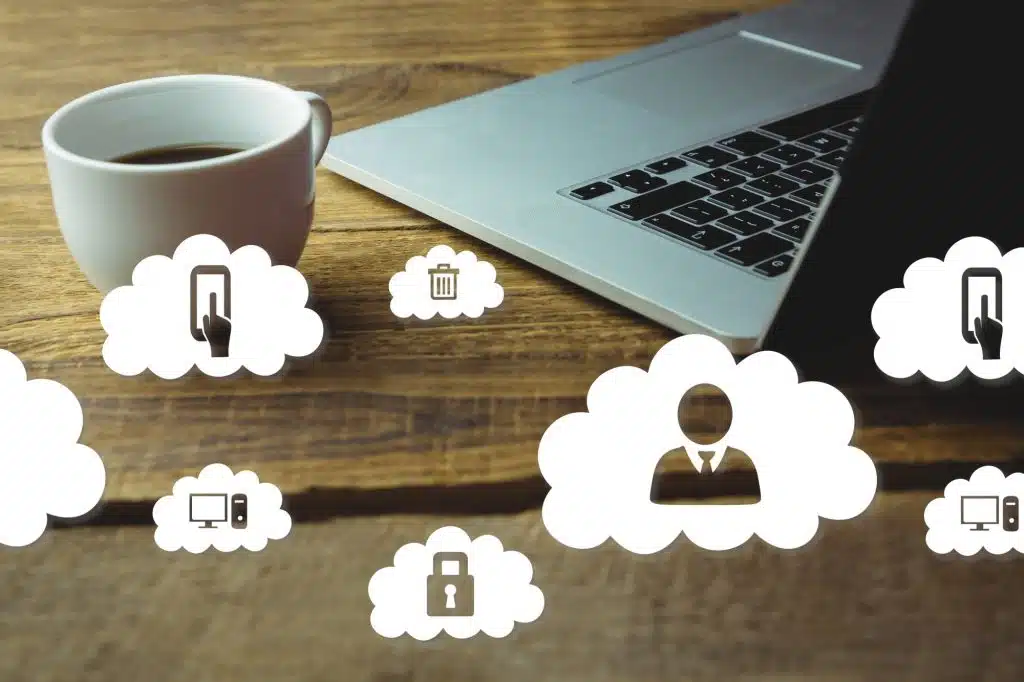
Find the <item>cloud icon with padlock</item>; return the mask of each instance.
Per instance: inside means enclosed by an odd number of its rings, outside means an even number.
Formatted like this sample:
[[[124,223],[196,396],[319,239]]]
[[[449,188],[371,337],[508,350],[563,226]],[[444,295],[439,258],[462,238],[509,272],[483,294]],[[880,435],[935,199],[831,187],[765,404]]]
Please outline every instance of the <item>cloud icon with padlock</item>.
[[[666,548],[681,535],[706,550],[726,550],[740,546],[755,535],[781,550],[805,546],[817,532],[819,519],[846,520],[861,514],[874,499],[878,476],[870,456],[850,444],[855,426],[853,407],[837,389],[821,382],[801,382],[794,367],[786,357],[771,351],[758,352],[737,363],[727,348],[711,336],[689,335],[670,341],[655,354],[648,371],[630,365],[611,369],[594,380],[587,397],[588,411],[566,415],[553,423],[542,436],[538,455],[540,471],[551,487],[543,505],[542,518],[550,534],[563,545],[586,550],[611,539],[633,553],[650,554]],[[731,405],[732,421],[725,435],[718,442],[703,444],[694,440],[680,424],[679,408],[688,392],[704,384],[720,389]],[[690,469],[692,488],[709,494],[663,504],[654,499],[655,478],[664,456],[684,449],[684,470]],[[757,500],[722,497],[717,485],[737,461],[757,481]]]
[[[368,591],[374,607],[370,618],[373,629],[383,637],[394,638],[407,634],[420,641],[432,639],[444,631],[454,638],[465,639],[482,632],[493,638],[508,637],[517,623],[531,623],[541,615],[546,600],[538,587],[532,584],[533,568],[528,558],[520,552],[506,551],[497,537],[484,535],[472,540],[462,529],[447,525],[432,533],[425,544],[409,543],[395,553],[393,565],[378,570],[370,580]]]

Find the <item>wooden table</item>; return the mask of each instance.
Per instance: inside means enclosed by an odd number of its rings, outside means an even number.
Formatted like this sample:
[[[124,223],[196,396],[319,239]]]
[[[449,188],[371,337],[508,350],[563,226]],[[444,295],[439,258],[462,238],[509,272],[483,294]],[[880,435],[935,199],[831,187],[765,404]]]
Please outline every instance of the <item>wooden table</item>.
[[[322,93],[334,108],[336,131],[348,130],[582,61],[612,55],[766,4],[756,0],[649,0],[643,3],[540,0],[293,0],[173,0],[0,0],[0,345],[22,357],[31,377],[57,378],[79,395],[86,416],[82,440],[102,454],[109,476],[101,513],[82,525],[51,530],[31,548],[0,550],[0,679],[9,682],[304,680],[309,682],[646,681],[996,681],[1020,679],[1024,605],[1018,561],[935,557],[924,546],[923,507],[954,476],[968,475],[981,461],[1016,467],[1023,437],[1020,403],[995,392],[896,387],[873,379],[842,386],[861,415],[856,443],[878,461],[883,490],[867,513],[853,521],[826,523],[808,549],[788,554],[757,543],[719,556],[680,542],[655,557],[635,557],[611,544],[586,552],[565,549],[548,537],[537,512],[547,489],[535,465],[538,438],[557,417],[584,408],[587,386],[604,370],[627,363],[643,367],[672,333],[343,179],[321,171],[315,228],[301,263],[330,331],[325,353],[276,380],[123,378],[104,368],[98,296],[79,273],[62,241],[49,200],[38,130],[48,114],[74,96],[110,84],[164,73],[219,72],[254,75]],[[368,578],[400,548],[449,523],[496,536],[531,558],[548,605],[540,620],[503,640],[384,641],[369,626]],[[166,554],[153,545],[151,508],[178,478],[213,462],[251,469],[283,489],[297,523],[290,536],[258,554]],[[448,323],[399,322],[388,312],[388,279],[407,259],[440,243],[470,249],[496,266],[507,300],[479,320]]]

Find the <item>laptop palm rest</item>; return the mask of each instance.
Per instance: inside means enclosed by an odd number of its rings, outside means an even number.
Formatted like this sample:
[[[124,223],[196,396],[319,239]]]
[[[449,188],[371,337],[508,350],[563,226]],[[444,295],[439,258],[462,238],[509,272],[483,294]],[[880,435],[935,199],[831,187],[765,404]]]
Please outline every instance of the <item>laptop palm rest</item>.
[[[623,65],[576,81],[576,86],[596,90],[617,100],[643,108],[653,113],[677,117],[681,115],[698,119],[715,119],[750,104],[786,98],[796,87],[804,90],[833,85],[857,72],[859,65],[748,33],[735,33],[701,45],[686,47],[630,64]]]

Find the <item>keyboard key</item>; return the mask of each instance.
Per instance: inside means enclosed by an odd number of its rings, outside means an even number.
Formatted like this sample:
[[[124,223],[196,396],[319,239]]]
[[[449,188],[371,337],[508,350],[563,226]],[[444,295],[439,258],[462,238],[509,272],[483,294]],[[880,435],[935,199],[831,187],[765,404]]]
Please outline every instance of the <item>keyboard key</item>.
[[[810,226],[811,222],[808,218],[799,218],[790,222],[775,228],[775,232],[800,242],[803,240]]]
[[[749,157],[730,164],[729,168],[735,171],[754,178],[778,171],[782,166],[772,161],[758,157]]]
[[[715,169],[696,176],[692,179],[717,191],[719,191],[742,184],[747,180],[742,176],[724,169]]]
[[[645,171],[634,170],[609,178],[609,182],[629,191],[636,193],[643,193],[668,185],[665,179],[649,175]]]
[[[656,214],[661,213],[708,195],[711,191],[684,181],[669,185],[613,205],[608,208],[611,212],[634,221],[642,220]]]
[[[838,170],[846,160],[846,150],[841,150],[820,157],[816,160],[817,162]]]
[[[791,200],[784,197],[780,197],[758,206],[756,210],[780,221],[791,220],[803,216],[811,211],[811,208],[803,204]]]
[[[796,146],[787,144],[776,148],[765,153],[764,156],[782,163],[785,165],[791,165],[812,159],[815,156],[813,152]]]
[[[799,140],[800,144],[810,147],[820,153],[829,153],[847,146],[847,141],[839,137],[824,132],[808,136]]]
[[[632,170],[610,177],[607,181],[614,185],[621,186],[630,184],[650,178],[651,176],[643,170]]]
[[[778,142],[762,134],[753,131],[741,133],[726,139],[719,141],[718,145],[726,148],[743,156],[753,156],[772,148],[778,146]]]
[[[699,226],[727,215],[728,212],[724,209],[709,203],[707,201],[699,200],[672,211],[672,215]]]
[[[596,182],[591,184],[571,191],[569,195],[581,200],[589,200],[612,192],[615,189],[610,185],[604,182]]]
[[[658,174],[668,173],[686,167],[687,163],[679,157],[668,157],[654,162],[646,166],[646,170]]]
[[[826,186],[822,184],[810,185],[790,194],[790,197],[806,203],[813,207],[817,207],[820,203],[826,190]]]
[[[860,121],[854,120],[834,127],[833,126],[832,131],[850,138],[855,137],[860,128]]]
[[[711,226],[699,227],[691,225],[667,215],[658,215],[645,220],[645,224],[666,232],[704,250],[713,250],[736,240],[736,237],[724,231]]]
[[[733,262],[745,266],[751,266],[787,252],[792,249],[792,242],[769,233],[762,232],[746,239],[728,245],[716,251],[716,255]]]
[[[764,262],[755,267],[754,271],[760,274],[770,277],[774,277],[783,274],[788,271],[793,261],[793,256],[784,254]]]
[[[746,188],[760,193],[769,197],[776,197],[793,191],[800,187],[799,183],[774,174],[765,176],[750,182],[745,186]]]
[[[789,141],[796,140],[847,121],[861,114],[864,110],[872,93],[870,89],[801,113],[761,127],[765,131]]]
[[[754,206],[764,201],[764,197],[749,191],[743,188],[733,188],[714,195],[709,199],[723,205],[734,211],[738,211],[744,209]]]
[[[720,219],[717,224],[727,228],[743,236],[749,236],[766,229],[774,225],[774,221],[766,217],[755,214],[748,211],[745,211]]]
[[[785,169],[781,172],[800,181],[805,184],[810,184],[820,182],[832,176],[833,171],[808,162]]]
[[[653,176],[644,180],[635,182],[630,185],[623,185],[623,189],[639,194],[653,190],[664,186],[669,183],[663,178]]]
[[[682,154],[684,157],[706,167],[713,168],[727,164],[737,159],[737,155],[709,146],[705,146]]]

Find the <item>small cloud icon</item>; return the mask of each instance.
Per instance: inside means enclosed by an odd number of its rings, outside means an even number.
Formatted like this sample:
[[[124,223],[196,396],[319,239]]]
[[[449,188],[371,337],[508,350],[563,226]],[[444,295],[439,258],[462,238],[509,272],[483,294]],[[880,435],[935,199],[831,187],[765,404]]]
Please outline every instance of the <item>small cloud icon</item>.
[[[539,468],[551,488],[543,505],[542,518],[550,534],[562,544],[579,549],[594,548],[610,538],[632,553],[651,554],[667,547],[682,534],[702,549],[723,550],[737,547],[755,535],[781,550],[804,547],[816,534],[820,519],[845,520],[861,514],[875,497],[878,473],[868,455],[849,444],[854,431],[854,413],[848,400],[835,388],[820,382],[800,382],[795,368],[783,355],[768,351],[758,352],[737,363],[724,344],[704,335],[688,335],[669,342],[656,353],[648,371],[626,365],[607,371],[595,380],[587,395],[587,412],[569,414],[555,421],[544,434],[539,445]],[[704,504],[699,500],[665,505],[652,501],[652,485],[658,465],[667,453],[684,448],[699,483],[712,481],[720,463],[746,456],[755,470],[761,497],[756,503]],[[685,394],[704,383],[719,388],[731,402],[732,422],[722,441],[700,446],[682,431],[678,410]]]
[[[496,308],[504,299],[504,290],[496,281],[496,268],[484,261],[479,261],[474,253],[467,251],[457,253],[445,244],[433,247],[425,256],[416,256],[408,260],[405,270],[392,276],[388,286],[392,297],[390,308],[398,318],[414,317],[425,321],[439,315],[447,320],[463,315],[470,318],[479,318],[487,308]]]
[[[876,299],[871,316],[872,325],[879,338],[874,350],[875,365],[885,374],[896,379],[908,379],[919,373],[935,382],[944,383],[958,378],[965,370],[982,379],[1000,379],[1015,370],[1024,371],[1024,247],[1003,254],[995,244],[983,237],[968,237],[957,242],[947,252],[944,259],[924,258],[910,265],[904,276],[903,287],[889,290]]]
[[[27,546],[39,539],[47,528],[48,516],[71,519],[83,516],[99,505],[107,479],[104,466],[96,451],[78,442],[83,426],[83,413],[80,403],[71,391],[60,383],[46,379],[27,380],[25,367],[15,355],[0,349],[0,544],[15,547]]]
[[[289,534],[292,524],[291,516],[282,509],[282,494],[277,486],[262,481],[250,470],[235,474],[224,464],[211,464],[203,469],[197,477],[186,476],[176,482],[171,495],[163,497],[154,506],[153,517],[156,524],[155,539],[158,548],[171,552],[183,549],[194,554],[202,553],[212,547],[222,552],[230,552],[242,547],[254,553],[263,550],[270,540],[280,540]]]
[[[195,367],[209,376],[225,377],[244,367],[256,375],[270,376],[282,370],[286,356],[306,357],[319,348],[324,336],[324,324],[316,312],[306,307],[310,293],[304,277],[292,267],[272,265],[269,255],[260,246],[245,246],[232,253],[220,238],[199,234],[183,241],[172,257],[154,256],[144,259],[134,268],[132,285],[120,287],[107,294],[100,308],[100,321],[108,336],[101,353],[108,367],[122,376],[135,376],[148,369],[163,379],[177,379]]]
[[[1006,476],[995,466],[981,466],[967,479],[956,479],[946,486],[943,497],[931,501],[925,508],[924,517],[927,527],[926,544],[934,553],[943,554],[954,552],[964,556],[972,556],[984,550],[991,554],[1000,555],[1013,551],[1024,552],[1024,532],[1020,531],[1019,505],[1024,493],[1024,473],[1014,473]]]
[[[393,566],[380,569],[371,578],[368,589],[374,607],[371,616],[371,626],[382,637],[397,638],[407,633],[417,640],[424,641],[434,638],[443,630],[454,638],[465,639],[482,632],[493,638],[503,638],[511,633],[516,623],[531,623],[540,616],[544,608],[544,595],[538,587],[532,584],[533,568],[527,556],[515,551],[505,551],[499,539],[486,534],[473,540],[460,528],[448,525],[432,533],[425,544],[411,543],[400,548],[395,554]]]

